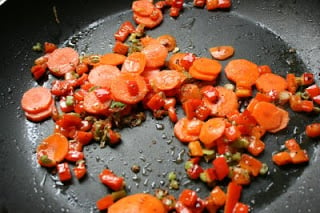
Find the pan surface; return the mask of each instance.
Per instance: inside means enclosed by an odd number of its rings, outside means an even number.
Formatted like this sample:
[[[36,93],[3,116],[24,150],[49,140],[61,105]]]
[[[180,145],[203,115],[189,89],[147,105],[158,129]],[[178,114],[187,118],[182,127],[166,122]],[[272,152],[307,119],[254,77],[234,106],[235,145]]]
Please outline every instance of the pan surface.
[[[86,54],[111,52],[114,41],[113,34],[122,22],[131,19],[130,0],[106,1],[36,1],[20,2],[16,0],[9,0],[0,7],[1,32],[0,37],[0,113],[2,121],[0,135],[0,169],[1,173],[0,190],[0,212],[96,212],[95,201],[109,192],[98,180],[98,173],[107,166],[126,178],[129,193],[146,192],[153,193],[155,188],[167,188],[167,172],[174,171],[178,173],[182,188],[191,188],[197,190],[202,198],[208,194],[208,188],[197,182],[190,182],[184,174],[183,163],[187,158],[187,149],[174,138],[172,131],[173,126],[167,119],[155,120],[149,114],[142,126],[121,130],[122,142],[118,147],[100,149],[98,144],[90,144],[85,150],[88,172],[87,177],[80,182],[74,179],[71,184],[61,185],[59,181],[45,169],[37,165],[35,158],[35,148],[40,141],[52,132],[53,123],[49,121],[35,124],[26,120],[20,108],[20,100],[23,92],[37,84],[32,78],[29,71],[34,59],[41,56],[30,49],[37,42],[49,41],[60,45],[73,47],[78,51]],[[170,34],[177,38],[179,48],[186,52],[192,52],[198,55],[209,57],[208,47],[222,45],[232,45],[237,50],[233,58],[246,58],[258,64],[268,64],[277,73],[284,75],[289,72],[300,74],[307,71],[314,73],[318,82],[320,62],[320,14],[318,10],[320,2],[316,0],[306,1],[299,0],[281,1],[271,0],[259,1],[234,1],[231,11],[221,11],[209,12],[204,9],[194,8],[188,0],[180,17],[172,20],[166,12],[164,22],[157,28],[147,33],[152,36]],[[267,135],[264,139],[268,149],[259,158],[268,164],[270,170],[267,176],[255,179],[250,186],[244,188],[242,201],[254,207],[252,212],[316,212],[320,207],[318,196],[320,192],[319,181],[320,172],[319,159],[319,140],[309,140],[304,133],[304,127],[307,123],[319,121],[319,116],[291,113],[290,127],[275,135]],[[279,149],[284,140],[292,137],[297,138],[310,155],[310,161],[308,165],[280,168],[273,165],[271,161],[271,154]],[[133,174],[130,168],[135,164],[140,165],[142,169],[138,174]],[[49,87],[51,79],[40,83]],[[226,82],[225,76],[221,76],[220,82]],[[180,191],[169,191],[177,196]]]

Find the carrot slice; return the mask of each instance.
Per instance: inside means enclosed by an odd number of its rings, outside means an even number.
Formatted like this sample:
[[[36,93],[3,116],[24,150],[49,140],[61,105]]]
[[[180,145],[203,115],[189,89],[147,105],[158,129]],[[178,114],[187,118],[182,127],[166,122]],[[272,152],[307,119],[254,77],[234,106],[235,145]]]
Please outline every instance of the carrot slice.
[[[196,84],[186,83],[180,87],[180,88],[178,96],[181,103],[183,103],[188,100],[191,99],[201,99],[201,93],[199,88]]]
[[[204,74],[200,72],[193,66],[192,65],[189,69],[189,74],[195,79],[206,81],[214,81],[212,80],[216,79],[217,76],[216,75],[212,75]]]
[[[271,91],[275,91],[279,93],[280,92],[286,90],[288,86],[286,79],[276,74],[272,73],[266,73],[262,75],[256,80],[256,86],[258,90],[264,93],[267,93]]]
[[[120,70],[115,66],[111,65],[101,65],[92,69],[88,76],[88,81],[95,86],[106,87],[110,88],[111,82],[114,79],[120,74]]]
[[[156,43],[152,43],[143,48],[142,53],[145,54],[146,58],[146,67],[153,68],[158,68],[163,66],[168,55],[168,51],[167,48],[160,44]]]
[[[250,87],[255,84],[256,81],[259,76],[259,73],[258,66],[254,63],[245,59],[236,59],[230,61],[225,68],[225,73],[227,78],[237,84],[237,86]]]
[[[47,62],[48,68],[53,75],[58,76],[62,76],[66,73],[75,70],[75,69],[79,62],[79,54],[74,49],[69,47],[64,47],[66,48],[60,48],[56,49],[51,53],[48,56],[48,60]]]
[[[260,101],[254,107],[252,112],[252,116],[253,116],[260,126],[266,130],[273,130],[279,128],[281,124],[282,120],[283,113],[278,107],[273,104],[268,102]]]
[[[98,64],[101,65],[111,65],[116,66],[122,64],[125,60],[126,58],[127,57],[121,54],[115,53],[107,53],[101,56]]]
[[[160,90],[170,90],[179,87],[183,82],[186,78],[186,77],[183,73],[173,70],[163,70],[156,75],[153,82],[155,87],[159,89]]]
[[[144,54],[140,52],[135,52],[131,54],[125,59],[125,60],[122,66],[121,71],[123,72],[127,72],[139,74],[143,72],[146,64],[146,58],[145,54]]]
[[[203,99],[205,106],[209,108],[211,111],[211,115],[220,116],[218,117],[223,117],[231,113],[237,112],[238,110],[239,105],[238,103],[238,99],[235,93],[231,90],[221,86],[217,86],[216,89],[218,90],[219,98],[217,102],[216,103],[212,103],[211,101],[204,97]]]
[[[221,137],[224,133],[226,126],[226,122],[224,118],[211,118],[202,125],[201,131],[199,137],[200,141],[208,148],[212,148],[215,144],[215,140]]]
[[[231,57],[232,55],[233,57],[234,52],[234,48],[231,46],[215,46],[217,47],[213,47],[209,49],[210,53],[211,53],[212,57],[218,60],[224,60]]]
[[[197,58],[193,63],[191,67],[194,67],[198,72],[203,74],[212,76],[216,76],[221,72],[222,66],[217,60],[209,59],[210,58],[199,57],[201,58]]]
[[[35,114],[48,109],[51,105],[53,101],[53,99],[51,93],[49,89],[44,87],[34,87],[25,92],[22,97],[21,102],[21,106],[24,111],[33,114]]]
[[[183,71],[184,71],[185,68],[181,65],[180,61],[187,55],[187,53],[183,53],[179,52],[178,53],[172,54],[170,58],[169,59],[168,64],[168,68],[172,70]]]
[[[203,121],[196,119],[194,119],[190,120],[186,118],[182,118],[178,120],[174,127],[174,133],[178,140],[184,143],[188,143],[189,142],[198,140],[202,125],[203,125]]]
[[[27,119],[33,122],[40,122],[45,120],[51,117],[53,112],[54,103],[53,100],[51,106],[49,106],[49,108],[39,112],[35,113],[33,113],[25,112],[25,115]]]
[[[163,18],[163,14],[161,10],[156,8],[154,8],[151,15],[149,16],[142,16],[135,12],[133,13],[133,17],[134,21],[138,24],[141,24],[145,26],[145,28],[147,28],[151,29],[157,26],[162,22]]]
[[[38,146],[36,151],[37,153],[37,157],[38,163],[42,166],[47,167],[51,167],[55,166],[64,159],[68,152],[69,144],[69,143],[66,137],[61,134],[57,133],[54,133],[43,140]]]
[[[143,213],[163,213],[167,212],[164,206],[161,201],[152,195],[148,194],[140,193],[142,194],[135,194],[127,196],[119,200],[113,204],[108,208],[108,213],[138,213],[136,212]]]
[[[279,108],[278,109],[281,113],[281,120],[280,124],[277,128],[268,130],[269,132],[274,133],[275,133],[286,128],[289,122],[290,118],[289,119],[289,114],[286,110]]]
[[[85,111],[92,114],[103,115],[107,115],[109,112],[109,107],[111,103],[111,100],[106,100],[105,102],[101,102],[97,96],[96,95],[94,91],[90,92],[89,92],[84,95],[83,106]]]
[[[130,73],[121,73],[121,74],[116,77],[116,78],[112,80],[111,85],[111,92],[114,97],[115,100],[128,104],[135,104],[142,100],[144,98],[148,91],[147,85],[143,77],[139,75]]]
[[[161,44],[167,48],[169,52],[170,51],[173,51],[176,47],[176,39],[172,36],[167,34],[163,34],[165,35],[162,35],[158,37],[157,38],[157,39],[160,43]]]
[[[155,6],[149,1],[137,0],[139,1],[134,1],[132,4],[132,10],[135,14],[136,13],[141,16],[150,16],[155,8]]]

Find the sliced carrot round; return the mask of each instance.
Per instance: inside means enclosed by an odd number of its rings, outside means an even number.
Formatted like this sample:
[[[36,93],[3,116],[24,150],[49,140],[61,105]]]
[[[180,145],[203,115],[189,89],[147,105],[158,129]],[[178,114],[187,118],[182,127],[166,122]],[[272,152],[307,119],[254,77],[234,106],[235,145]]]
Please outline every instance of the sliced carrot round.
[[[167,48],[160,44],[156,43],[152,43],[143,48],[142,53],[145,54],[146,58],[146,67],[153,68],[158,68],[163,66],[168,55],[168,51]]]
[[[64,159],[68,152],[69,144],[68,140],[66,137],[59,133],[54,133],[46,138],[38,145],[37,150],[37,159],[40,165],[44,166],[45,167],[52,167],[56,165]]]
[[[193,78],[198,80],[207,81],[212,81],[217,78],[217,75],[213,75],[205,74],[200,72],[193,66],[192,65],[189,69],[189,73],[192,77]]]
[[[138,24],[142,24],[143,25],[147,28],[151,29],[155,27],[161,23],[163,19],[163,15],[161,10],[156,8],[154,8],[150,16],[142,16],[135,12],[133,13],[133,17],[134,21]]]
[[[174,126],[174,133],[178,140],[184,143],[188,143],[189,142],[198,140],[199,138],[200,131],[203,124],[203,121],[196,119],[194,119],[190,120],[186,118],[182,118],[178,120],[178,121]]]
[[[155,87],[159,89],[160,90],[170,90],[179,87],[183,82],[186,78],[186,77],[183,73],[173,70],[163,70],[156,75],[153,82]]]
[[[115,66],[111,65],[101,65],[96,67],[91,70],[88,76],[88,80],[91,84],[102,87],[106,87],[110,88],[111,81],[115,78],[120,74],[120,70]]]
[[[127,57],[122,65],[121,71],[123,72],[127,72],[139,74],[143,72],[145,68],[146,64],[146,58],[145,54],[144,54],[140,52],[134,52]]]
[[[179,52],[178,53],[172,54],[170,58],[169,59],[168,64],[168,68],[172,70],[183,71],[184,71],[184,67],[180,64],[180,62],[183,58],[184,57],[188,54],[187,53],[183,53]]]
[[[210,53],[211,53],[212,57],[218,60],[224,60],[231,57],[234,53],[234,48],[231,46],[215,46],[217,47],[213,47],[209,49]]]
[[[289,122],[290,118],[289,119],[289,114],[286,110],[279,108],[278,108],[281,113],[281,120],[280,124],[277,128],[268,130],[269,132],[274,133],[275,133],[282,130],[286,128]]]
[[[49,108],[42,111],[35,113],[33,113],[25,112],[25,115],[27,119],[33,122],[40,122],[45,120],[51,117],[52,115],[54,104],[54,102],[52,102],[51,106],[47,107]]]
[[[237,85],[242,86],[250,87],[255,84],[256,81],[259,76],[259,71],[258,66],[254,63],[245,59],[234,59],[229,62],[225,68],[225,73],[228,79],[236,83]]]
[[[100,55],[100,59],[98,64],[101,65],[112,65],[116,66],[121,64],[125,61],[126,57],[126,56],[121,54],[115,53],[107,53],[105,54],[101,56]]]
[[[219,98],[217,102],[216,103],[212,103],[208,100],[205,98],[203,98],[204,103],[211,111],[211,115],[222,117],[226,116],[231,113],[237,112],[239,107],[238,99],[235,93],[231,90],[221,86],[217,86],[216,89],[218,90]]]
[[[219,61],[218,61],[211,59],[203,57],[199,57],[201,58],[197,58],[193,63],[191,67],[194,67],[198,72],[203,74],[206,75],[211,75],[216,76],[221,72],[222,66]]]
[[[283,112],[280,111],[278,107],[271,103],[262,101],[257,103],[254,107],[252,112],[252,116],[253,116],[260,126],[266,130],[270,130],[279,128],[281,124],[282,120]]]
[[[108,208],[108,213],[160,213],[166,213],[167,211],[161,201],[157,198],[152,195],[148,194],[144,194],[142,193],[140,194],[135,194],[127,196],[119,200],[113,204]]]
[[[256,81],[256,86],[258,90],[264,93],[269,93],[267,92],[273,91],[280,92],[286,90],[288,86],[286,79],[276,74],[272,73],[266,73],[261,75],[260,75]]]
[[[215,140],[216,140],[221,137],[224,133],[226,125],[226,122],[224,118],[211,118],[203,124],[200,133],[199,138],[202,143],[208,148],[212,148],[215,144]]]
[[[163,34],[165,35],[162,35],[158,37],[157,38],[157,39],[160,43],[161,44],[167,48],[169,52],[170,51],[171,51],[175,49],[176,47],[176,39],[172,36],[167,34]]]
[[[148,91],[147,85],[143,77],[139,75],[130,73],[122,73],[116,77],[111,83],[111,92],[115,100],[128,104],[135,104],[142,100],[144,98]]]
[[[85,111],[91,114],[102,115],[107,115],[109,112],[109,107],[111,103],[111,100],[108,100],[104,102],[101,102],[93,91],[91,92],[89,92],[84,95],[83,106]]]
[[[134,1],[132,4],[132,8],[133,12],[139,14],[141,16],[150,16],[155,8],[155,6],[149,1],[145,1],[137,0],[139,1]]]
[[[24,111],[30,113],[34,114],[43,111],[47,109],[52,105],[53,99],[51,93],[49,89],[44,87],[34,87],[25,92],[22,97],[21,102],[21,106]]]
[[[79,54],[74,49],[69,47],[64,47],[66,48],[58,48],[48,55],[48,60],[47,62],[48,68],[53,75],[58,76],[62,76],[66,73],[75,70],[75,69],[79,62]]]

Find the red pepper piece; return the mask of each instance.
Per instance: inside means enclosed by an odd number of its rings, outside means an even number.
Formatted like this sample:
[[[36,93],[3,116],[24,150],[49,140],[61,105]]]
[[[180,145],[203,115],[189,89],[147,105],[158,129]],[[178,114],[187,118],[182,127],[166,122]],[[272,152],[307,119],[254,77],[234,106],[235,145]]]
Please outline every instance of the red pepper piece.
[[[196,59],[196,55],[192,53],[187,53],[185,56],[184,55],[180,61],[180,65],[184,67],[185,70],[189,70],[189,69],[195,60]]]
[[[217,159],[216,157],[212,163],[215,169],[216,175],[218,180],[222,180],[226,177],[228,176],[229,171],[229,167],[227,163],[227,161],[225,157],[217,157]]]
[[[57,50],[57,46],[53,43],[49,42],[45,42],[44,45],[44,52],[46,53],[50,53],[54,51],[56,48]]]
[[[69,150],[66,156],[65,155],[65,159],[71,162],[76,162],[80,160],[83,160],[84,158],[84,153],[80,151],[73,150]]]
[[[56,80],[52,82],[51,93],[56,96],[65,96],[69,94],[72,90],[73,89],[70,82],[66,80]]]
[[[305,90],[309,96],[309,97],[313,98],[320,95],[320,88],[315,84],[312,85],[307,87]]]
[[[198,196],[196,192],[190,189],[184,189],[181,193],[178,199],[178,200],[183,203],[182,204],[188,207],[194,207],[197,201]]]
[[[32,65],[31,72],[35,80],[39,80],[42,76],[43,77],[46,72],[47,67],[46,63],[42,64],[37,64],[33,66]]]
[[[85,161],[83,160],[81,160],[76,163],[76,167],[73,168],[73,172],[77,179],[79,180],[84,177],[87,172],[87,167],[86,169]]]
[[[137,82],[132,80],[129,80],[126,82],[128,90],[131,96],[135,96],[139,94],[139,88]]]
[[[208,99],[212,103],[216,103],[218,101],[219,97],[219,93],[217,89],[214,87],[209,85],[204,87],[201,90],[202,95]]]
[[[57,165],[57,173],[59,177],[60,181],[64,182],[67,181],[71,180],[72,177],[70,169],[68,163],[61,163]]]
[[[61,119],[60,118],[57,122],[56,120],[56,124],[63,128],[73,127],[73,126],[77,128],[79,128],[82,124],[82,119],[79,117],[75,115],[71,114],[64,114]]]
[[[307,86],[305,85],[310,85],[314,83],[314,75],[311,73],[303,73],[301,77],[302,85]]]
[[[124,186],[124,180],[123,178],[116,175],[110,170],[108,169],[104,169],[99,175],[100,181],[111,189],[115,191],[117,191],[121,190]]]
[[[197,7],[204,7],[206,3],[206,0],[194,0],[193,3],[194,6]]]
[[[118,30],[114,35],[115,39],[119,41],[124,42],[130,34],[134,32],[135,31],[135,27],[133,25],[130,21],[126,21],[124,22],[123,22],[121,26],[120,26]]]
[[[229,183],[227,189],[227,194],[226,201],[225,205],[224,210],[225,213],[233,213],[233,210],[237,202],[239,201],[242,189],[242,186],[241,186],[237,184],[232,181],[230,182]]]
[[[219,4],[218,2],[219,8],[224,9],[229,9],[231,6],[231,0],[219,0]]]
[[[204,171],[202,167],[198,164],[190,163],[190,167],[188,168],[187,168],[186,172],[189,178],[194,180],[199,178],[201,173]]]
[[[100,210],[100,211],[108,209],[114,202],[113,196],[110,193],[109,195],[105,195],[107,196],[100,198],[96,203],[96,207],[97,205],[98,210]]]
[[[161,92],[154,94],[149,100],[146,105],[147,105],[148,108],[154,111],[154,110],[158,110],[164,106],[165,104],[164,94]]]
[[[248,213],[249,211],[249,206],[243,203],[239,202],[238,201],[235,205],[233,210],[232,213]]]

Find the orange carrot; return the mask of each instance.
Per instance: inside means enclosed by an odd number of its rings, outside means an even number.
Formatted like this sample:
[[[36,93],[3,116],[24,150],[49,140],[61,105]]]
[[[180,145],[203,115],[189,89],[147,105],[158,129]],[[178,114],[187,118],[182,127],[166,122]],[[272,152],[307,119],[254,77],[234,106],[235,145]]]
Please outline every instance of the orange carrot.
[[[53,99],[50,90],[44,87],[34,87],[25,92],[22,97],[21,102],[21,106],[24,111],[29,113],[34,114],[48,110],[51,106],[53,102]]]
[[[193,63],[191,67],[194,67],[199,73],[212,76],[216,76],[221,72],[222,66],[218,61],[212,59],[201,57],[199,58],[197,58]]]
[[[109,112],[109,107],[111,103],[111,100],[107,100],[103,102],[97,97],[94,91],[90,91],[92,92],[89,92],[84,95],[83,106],[85,111],[91,114],[102,115],[107,115]]]
[[[189,74],[195,79],[205,81],[212,81],[216,79],[217,77],[216,75],[212,75],[204,74],[200,72],[193,66],[192,65],[189,69]]]
[[[139,74],[143,72],[146,65],[146,57],[143,53],[139,52],[135,52],[131,54],[125,59],[125,60],[122,66],[121,71],[124,72],[134,73]]]
[[[224,60],[231,57],[232,55],[233,57],[234,52],[234,48],[231,46],[215,46],[217,47],[213,47],[209,49],[210,52],[213,58],[219,60]]]
[[[253,85],[254,85],[258,77],[259,77],[259,73],[258,66],[254,63],[245,59],[234,59],[229,62],[225,68],[225,72],[228,79],[236,83],[237,86],[240,86],[249,88]]]
[[[290,118],[289,119],[289,114],[286,110],[279,108],[277,109],[280,111],[281,115],[280,114],[281,118],[280,126],[278,126],[278,128],[268,130],[269,132],[274,133],[275,133],[286,128],[289,122]]]
[[[107,53],[101,56],[98,64],[101,65],[112,65],[116,66],[122,64],[125,60],[126,58],[127,57],[121,54],[115,53]]]
[[[188,100],[191,99],[201,99],[201,93],[199,88],[196,84],[186,83],[187,84],[183,84],[180,88],[178,96],[181,103],[183,103]]]
[[[217,86],[216,89],[218,90],[219,98],[217,102],[215,103],[210,102],[207,98],[204,98],[202,99],[207,107],[211,110],[211,115],[213,115],[223,117],[229,114],[229,113],[233,113],[238,111],[239,104],[238,103],[238,99],[234,92],[231,90],[221,86]]]
[[[150,16],[155,8],[154,4],[152,2],[148,1],[138,0],[139,1],[134,1],[132,4],[132,10],[135,14],[136,13],[141,16]]]
[[[271,103],[262,101],[256,104],[252,112],[252,115],[259,124],[263,128],[266,130],[273,130],[278,128],[281,126],[282,118],[283,114],[278,107]]]
[[[108,208],[108,213],[159,213],[164,213],[168,212],[166,211],[164,206],[160,200],[153,196],[149,194],[144,194],[140,193],[142,194],[135,194],[127,196],[123,198],[122,198],[113,204]]]
[[[110,65],[101,65],[96,67],[91,70],[88,76],[88,81],[95,86],[104,87],[110,88],[111,84],[111,81],[117,77],[120,73],[120,71],[116,66]]]
[[[167,48],[169,52],[172,51],[176,48],[176,39],[172,36],[167,34],[163,34],[165,35],[162,35],[156,38],[159,42],[161,44]]]
[[[33,122],[40,122],[45,120],[51,117],[53,113],[53,111],[55,107],[54,103],[52,101],[52,104],[48,107],[49,108],[42,111],[35,113],[33,113],[25,112],[25,115],[27,119]]]
[[[168,68],[172,70],[183,71],[184,71],[185,68],[182,66],[180,62],[181,62],[182,58],[186,56],[187,54],[188,53],[177,52],[179,53],[172,54],[170,58],[169,59],[168,64]]]
[[[221,137],[224,133],[226,126],[226,122],[224,118],[211,118],[202,125],[199,137],[200,141],[208,148],[212,148],[215,144],[215,140]]]
[[[128,104],[135,104],[142,100],[144,98],[148,91],[147,85],[143,77],[139,75],[130,73],[121,73],[121,74],[111,81],[111,92],[115,100]]]
[[[259,91],[265,93],[267,93],[271,91],[275,91],[279,93],[280,92],[286,90],[288,86],[286,79],[276,74],[272,73],[266,73],[262,75],[256,80],[256,86]]]
[[[145,16],[138,14],[140,13],[134,12],[133,15],[133,19],[137,24],[141,24],[145,26],[145,28],[147,28],[151,29],[157,26],[162,22],[163,18],[163,14],[161,10],[153,7],[152,12],[149,16]]]
[[[57,133],[54,133],[43,140],[38,146],[36,151],[37,153],[37,157],[38,163],[42,166],[47,167],[51,167],[55,166],[64,159],[68,152],[69,144],[69,143],[66,137],[61,134]]]
[[[146,58],[146,67],[153,68],[158,68],[163,66],[168,55],[168,51],[167,48],[160,44],[154,43],[152,43],[143,48],[142,53],[145,54]]]
[[[48,56],[48,60],[47,62],[48,68],[53,75],[58,76],[62,76],[68,72],[75,70],[75,67],[78,65],[79,61],[79,55],[74,49],[69,47],[64,47],[66,48],[60,48],[56,49],[51,53]]]
[[[190,156],[195,157],[199,157],[203,156],[203,150],[199,141],[191,141],[188,145],[189,152]]]
[[[200,131],[203,124],[203,123],[201,120],[195,119],[190,120],[186,118],[182,118],[178,120],[174,127],[174,133],[177,138],[182,142],[187,143],[189,142],[198,140],[199,138]]]
[[[155,87],[160,90],[169,90],[180,87],[180,86],[184,81],[186,78],[184,74],[180,72],[173,70],[163,70],[156,75],[153,82]]]

